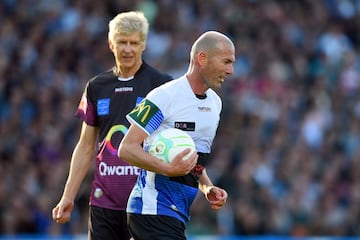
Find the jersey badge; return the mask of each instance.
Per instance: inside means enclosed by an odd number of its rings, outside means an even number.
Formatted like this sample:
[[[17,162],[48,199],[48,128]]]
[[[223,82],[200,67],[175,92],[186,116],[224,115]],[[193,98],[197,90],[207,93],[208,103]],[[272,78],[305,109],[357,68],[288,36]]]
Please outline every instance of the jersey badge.
[[[174,125],[175,128],[185,131],[195,131],[195,122],[175,122]]]
[[[97,102],[97,110],[98,116],[108,115],[110,111],[110,98],[105,98],[107,99],[99,99]]]
[[[103,194],[103,192],[101,188],[96,188],[94,192],[94,196],[97,198],[100,198]]]

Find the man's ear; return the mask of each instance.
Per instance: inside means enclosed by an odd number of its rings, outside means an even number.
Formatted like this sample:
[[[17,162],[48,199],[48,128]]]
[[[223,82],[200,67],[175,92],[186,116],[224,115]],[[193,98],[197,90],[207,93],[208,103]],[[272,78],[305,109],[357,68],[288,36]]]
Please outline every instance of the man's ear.
[[[113,51],[114,46],[111,40],[108,38],[108,44],[111,51]]]
[[[143,47],[142,45],[142,51],[145,51],[146,49],[146,41],[145,39],[142,43]]]
[[[203,66],[203,65],[207,63],[207,57],[208,57],[206,53],[204,52],[199,52],[197,56],[197,58],[199,65]]]

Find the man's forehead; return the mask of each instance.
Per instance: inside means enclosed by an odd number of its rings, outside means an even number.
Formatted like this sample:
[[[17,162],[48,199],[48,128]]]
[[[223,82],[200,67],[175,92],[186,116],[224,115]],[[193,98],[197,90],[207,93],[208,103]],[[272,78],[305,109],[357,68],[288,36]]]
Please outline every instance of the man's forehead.
[[[131,33],[125,32],[119,32],[115,34],[114,37],[115,40],[122,39],[127,39],[136,40],[140,41],[141,40],[141,36],[140,32],[135,32]]]

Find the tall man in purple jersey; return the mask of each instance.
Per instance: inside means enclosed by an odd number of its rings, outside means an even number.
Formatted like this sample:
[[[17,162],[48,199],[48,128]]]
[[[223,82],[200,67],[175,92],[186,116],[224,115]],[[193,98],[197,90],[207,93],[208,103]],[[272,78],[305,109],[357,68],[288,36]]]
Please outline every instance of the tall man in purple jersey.
[[[74,201],[80,186],[93,161],[96,149],[96,166],[90,199],[89,224],[89,239],[131,239],[127,229],[126,214],[126,208],[128,197],[139,173],[139,168],[128,164],[117,156],[118,145],[128,130],[129,123],[126,119],[126,114],[132,110],[150,90],[172,79],[169,75],[161,73],[143,61],[142,54],[145,48],[148,31],[148,21],[141,12],[130,11],[119,14],[109,22],[108,42],[116,63],[113,68],[94,77],[88,82],[79,105],[76,115],[83,120],[80,137],[72,156],[69,173],[61,199],[52,211],[53,220],[59,223],[65,223],[69,221],[74,207]]]

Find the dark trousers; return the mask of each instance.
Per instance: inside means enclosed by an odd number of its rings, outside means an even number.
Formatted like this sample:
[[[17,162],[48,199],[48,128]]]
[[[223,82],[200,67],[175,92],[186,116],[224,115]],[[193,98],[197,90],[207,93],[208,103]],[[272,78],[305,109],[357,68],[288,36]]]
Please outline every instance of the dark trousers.
[[[132,214],[128,214],[128,220],[129,230],[132,236],[132,239],[137,240],[148,240],[152,239],[161,240],[186,240],[185,233],[185,224],[175,218],[167,216],[151,215]]]
[[[126,211],[119,211],[108,209],[106,209],[94,206],[90,206],[89,213],[89,228],[88,239],[91,240],[129,240],[131,237],[127,227],[127,218]]]

